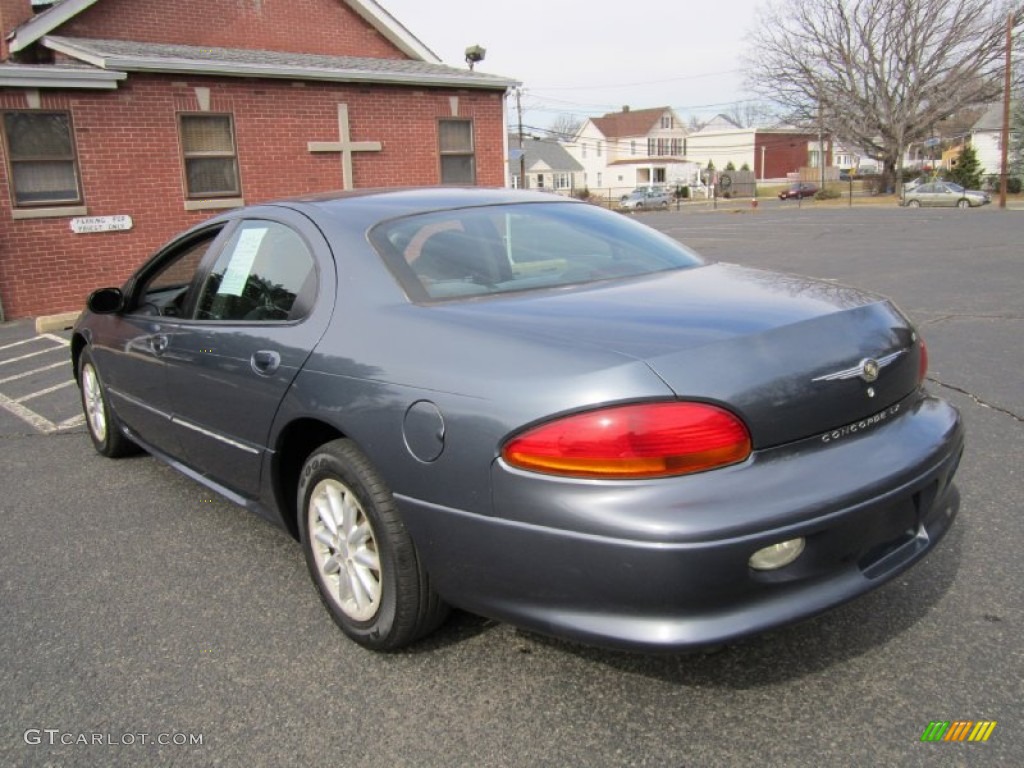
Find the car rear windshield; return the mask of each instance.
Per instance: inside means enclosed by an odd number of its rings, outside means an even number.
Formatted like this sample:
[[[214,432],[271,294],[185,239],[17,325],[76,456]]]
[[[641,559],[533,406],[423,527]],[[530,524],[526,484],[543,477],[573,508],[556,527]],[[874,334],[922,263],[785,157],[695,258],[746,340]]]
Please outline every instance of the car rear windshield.
[[[604,281],[692,267],[704,263],[699,256],[671,238],[623,216],[588,204],[565,202],[496,205],[440,211],[394,219],[375,226],[369,237],[413,302],[449,300]]]

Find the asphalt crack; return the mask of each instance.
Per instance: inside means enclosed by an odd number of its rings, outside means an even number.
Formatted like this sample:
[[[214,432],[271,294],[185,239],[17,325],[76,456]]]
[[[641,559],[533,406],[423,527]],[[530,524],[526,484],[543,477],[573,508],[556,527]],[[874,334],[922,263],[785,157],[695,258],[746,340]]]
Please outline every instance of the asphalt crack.
[[[939,316],[917,322],[919,326],[930,325],[954,319],[975,319],[998,320],[1006,320],[1015,321],[1024,320],[1024,316],[1011,314],[960,313],[941,313]],[[921,310],[910,313],[917,316],[936,313]]]
[[[1008,416],[1020,423],[1024,423],[1024,416],[1018,414],[1006,408],[987,402],[971,392],[963,388],[942,381],[932,376],[928,376],[927,380],[947,389],[951,390],[964,395],[972,400],[981,407],[993,410],[1000,413]]]

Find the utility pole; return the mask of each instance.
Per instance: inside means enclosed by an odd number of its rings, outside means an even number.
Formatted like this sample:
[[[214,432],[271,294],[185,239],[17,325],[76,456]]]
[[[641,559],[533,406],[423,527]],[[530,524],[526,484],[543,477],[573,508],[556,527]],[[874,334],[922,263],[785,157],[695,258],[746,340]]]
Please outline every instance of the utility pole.
[[[520,173],[519,178],[520,180],[519,189],[527,189],[527,184],[525,170],[525,152],[523,144],[523,130],[521,100],[521,88],[516,88],[516,103],[518,118],[518,130],[520,154]]]
[[[824,191],[825,185],[825,159],[823,135],[824,131],[823,118],[823,107],[819,99],[818,132],[818,138],[820,177],[820,189]]]
[[[1009,12],[1007,18],[1005,64],[1003,111],[1003,119],[1001,139],[1001,171],[999,207],[1005,210],[1007,203],[1008,181],[1008,149],[1010,134],[1010,101],[1012,32],[1015,13]]]

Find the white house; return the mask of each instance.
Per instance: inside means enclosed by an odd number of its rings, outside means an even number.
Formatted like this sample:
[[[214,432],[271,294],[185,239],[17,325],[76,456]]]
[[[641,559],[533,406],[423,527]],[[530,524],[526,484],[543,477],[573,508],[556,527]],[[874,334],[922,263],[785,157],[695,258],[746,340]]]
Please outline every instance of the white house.
[[[557,140],[526,135],[520,140],[519,134],[512,134],[509,139],[510,176],[513,188],[525,188],[549,190],[568,195],[584,186],[583,175],[583,167]],[[525,167],[526,184],[521,183],[520,174]]]
[[[642,186],[687,184],[693,181],[697,166],[685,160],[686,127],[669,106],[632,111],[627,105],[622,111],[587,120],[567,148],[584,169],[584,183],[591,191],[616,196]]]
[[[748,168],[754,169],[756,128],[743,128],[724,115],[719,114],[709,121],[698,131],[687,136],[686,149],[687,155],[705,169],[710,164],[721,171],[731,162],[735,168],[741,168],[745,163]]]
[[[994,103],[989,105],[984,113],[972,127],[971,132],[970,142],[976,153],[978,161],[984,175],[1000,174],[1001,170],[1001,156],[1002,146],[1001,141],[1003,117],[1003,103]]]

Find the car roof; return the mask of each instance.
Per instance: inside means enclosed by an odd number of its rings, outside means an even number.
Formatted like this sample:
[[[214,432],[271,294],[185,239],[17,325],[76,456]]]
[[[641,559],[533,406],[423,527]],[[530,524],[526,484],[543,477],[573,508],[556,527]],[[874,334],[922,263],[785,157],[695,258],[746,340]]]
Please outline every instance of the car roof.
[[[411,187],[407,188],[366,189],[301,196],[280,200],[272,204],[285,206],[328,217],[345,216],[367,220],[381,220],[403,215],[440,210],[480,206],[522,203],[580,203],[573,199],[551,193],[499,188],[469,187]]]

